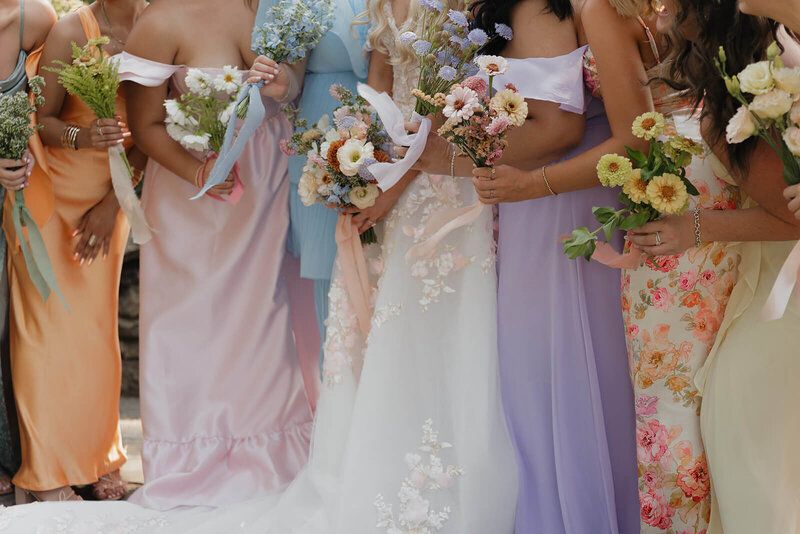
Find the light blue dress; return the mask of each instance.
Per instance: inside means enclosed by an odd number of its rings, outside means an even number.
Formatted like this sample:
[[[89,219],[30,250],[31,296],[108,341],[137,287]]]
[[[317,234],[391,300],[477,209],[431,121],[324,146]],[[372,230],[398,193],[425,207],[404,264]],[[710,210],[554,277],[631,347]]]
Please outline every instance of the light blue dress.
[[[335,0],[336,16],[334,26],[310,54],[303,93],[299,105],[301,112],[300,116],[313,125],[324,114],[331,114],[339,103],[328,93],[332,84],[339,84],[355,92],[358,81],[366,81],[368,66],[368,58],[364,51],[368,25],[352,26],[354,19],[366,10],[366,0]],[[301,156],[290,157],[289,176],[291,185],[289,198],[291,219],[288,248],[291,253],[301,260],[301,277],[314,280],[317,317],[320,329],[321,339],[325,340],[325,328],[324,323],[328,313],[328,293],[331,275],[336,254],[336,245],[334,237],[337,215],[335,211],[319,205],[307,207],[302,204],[297,189],[305,159]]]

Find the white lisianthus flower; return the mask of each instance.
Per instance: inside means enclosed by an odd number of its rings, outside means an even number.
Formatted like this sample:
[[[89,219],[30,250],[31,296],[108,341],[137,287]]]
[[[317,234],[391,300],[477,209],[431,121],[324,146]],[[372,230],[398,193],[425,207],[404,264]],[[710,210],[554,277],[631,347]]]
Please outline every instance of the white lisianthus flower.
[[[180,144],[185,148],[189,150],[193,150],[202,152],[209,149],[210,134],[204,133],[205,134],[193,135],[188,135],[179,140]]]
[[[214,79],[213,84],[216,90],[224,92],[229,95],[236,94],[242,85],[242,74],[238,69],[238,68],[227,65],[223,67],[223,73],[219,75]]]
[[[773,120],[780,118],[789,112],[795,100],[790,93],[780,89],[775,89],[766,93],[758,95],[754,98],[749,107],[752,112],[762,119]]]
[[[317,191],[316,182],[313,175],[304,172],[301,176],[298,186],[298,194],[304,206],[309,207],[316,203]]]
[[[490,109],[496,112],[498,117],[503,117],[507,118],[510,125],[519,127],[523,125],[528,115],[528,106],[523,97],[517,92],[508,89],[499,92],[494,96],[490,102]]]
[[[317,129],[325,133],[330,128],[331,124],[330,116],[326,114],[319,119],[317,125]]]
[[[350,202],[356,207],[362,210],[373,206],[380,193],[378,186],[370,183],[363,187],[356,187],[351,190],[349,194]]]
[[[774,82],[769,61],[761,61],[747,66],[738,76],[740,84],[740,89],[744,92],[757,95],[766,93],[774,88]]]
[[[210,76],[202,70],[197,68],[189,68],[185,80],[187,87],[191,93],[194,93],[201,96],[209,96],[211,93],[211,83]]]
[[[360,168],[366,160],[374,158],[374,147],[370,142],[366,143],[362,140],[354,139],[350,139],[337,151],[337,157],[342,173],[348,176],[356,176]]]
[[[726,140],[728,144],[736,144],[741,143],[754,135],[757,130],[757,125],[749,109],[745,106],[741,106],[728,123],[726,130]]]
[[[480,102],[476,92],[470,89],[459,86],[455,88],[445,97],[445,106],[442,113],[448,118],[451,123],[456,124],[472,117],[477,110],[480,109]]]
[[[789,127],[783,134],[783,139],[786,145],[792,153],[796,156],[800,156],[800,128],[796,127]]]
[[[496,76],[505,74],[509,67],[509,63],[505,58],[498,56],[484,55],[476,58],[475,61],[483,73],[488,76]]]
[[[773,73],[774,80],[777,87],[794,95],[800,95],[800,67],[794,67],[792,68],[784,68],[776,69]]]

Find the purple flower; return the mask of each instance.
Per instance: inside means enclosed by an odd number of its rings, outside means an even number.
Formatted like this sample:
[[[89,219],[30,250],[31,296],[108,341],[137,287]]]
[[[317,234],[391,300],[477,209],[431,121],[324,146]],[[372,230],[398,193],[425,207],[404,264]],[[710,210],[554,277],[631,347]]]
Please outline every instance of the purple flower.
[[[450,66],[443,66],[438,73],[438,77],[446,81],[452,81],[456,77],[457,73],[456,69]]]
[[[467,77],[471,77],[474,76],[478,73],[480,69],[479,68],[475,63],[471,63],[468,68],[465,74],[466,74]]]
[[[441,12],[443,9],[442,3],[438,0],[420,0],[419,3],[424,9],[433,10]]]
[[[481,46],[485,45],[488,41],[488,35],[483,30],[479,29],[474,29],[468,33],[468,38],[475,46]]]
[[[413,43],[412,48],[418,55],[423,56],[428,53],[431,48],[432,44],[430,42],[423,40],[419,40]]]
[[[356,125],[358,121],[355,117],[351,116],[345,116],[337,121],[337,128],[348,130]]]
[[[495,29],[496,33],[506,40],[513,40],[513,33],[512,29],[508,26],[504,24],[500,23],[495,23]]]
[[[436,60],[435,60],[438,65],[444,65],[448,63],[447,59],[447,55],[444,51],[440,51],[437,55]]]
[[[375,182],[376,180],[375,176],[369,171],[369,167],[378,161],[374,159],[367,159],[358,170],[358,173],[361,178],[368,182]]]
[[[457,44],[462,50],[463,50],[470,47],[470,43],[468,39],[463,38],[456,35],[452,35],[450,38],[450,42]]]
[[[456,25],[462,27],[468,27],[468,22],[466,16],[462,12],[456,11],[451,9],[448,14],[448,18]]]
[[[400,39],[399,37],[401,43],[405,45],[409,45],[414,42],[417,38],[416,34],[414,32],[408,31],[401,34]]]

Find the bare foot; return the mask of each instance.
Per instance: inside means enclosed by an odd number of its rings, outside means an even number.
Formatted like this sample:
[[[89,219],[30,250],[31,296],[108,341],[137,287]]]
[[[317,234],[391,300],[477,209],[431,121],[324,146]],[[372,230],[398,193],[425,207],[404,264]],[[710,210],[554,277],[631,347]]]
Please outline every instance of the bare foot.
[[[118,470],[101,477],[97,482],[93,484],[93,495],[99,500],[119,500],[125,495],[126,489],[126,484],[122,481],[119,470]]]

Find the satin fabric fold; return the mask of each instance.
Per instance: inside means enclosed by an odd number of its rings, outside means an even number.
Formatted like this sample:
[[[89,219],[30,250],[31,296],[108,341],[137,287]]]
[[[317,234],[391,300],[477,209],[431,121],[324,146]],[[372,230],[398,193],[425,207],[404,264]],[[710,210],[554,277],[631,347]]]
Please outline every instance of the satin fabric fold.
[[[344,282],[355,312],[360,330],[365,339],[369,335],[371,314],[370,303],[370,294],[367,267],[362,245],[357,227],[353,222],[351,214],[340,214],[337,221],[336,234],[336,242],[338,246],[338,256]]]
[[[406,255],[408,261],[430,257],[435,251],[439,243],[448,235],[457,229],[472,223],[478,219],[483,212],[486,206],[479,201],[469,206],[460,208],[444,208],[433,213],[424,228],[423,235],[427,239],[410,248]]]
[[[109,163],[112,186],[121,209],[129,222],[134,242],[139,245],[147,243],[152,237],[152,230],[147,222],[132,182],[132,172],[123,147],[117,145],[108,148]]]
[[[800,279],[800,242],[793,248],[778,274],[777,278],[760,314],[760,319],[764,321],[772,321],[782,318],[784,315],[792,295],[795,290]],[[800,293],[796,297],[800,304]]]

